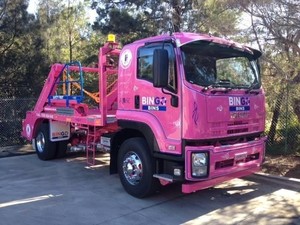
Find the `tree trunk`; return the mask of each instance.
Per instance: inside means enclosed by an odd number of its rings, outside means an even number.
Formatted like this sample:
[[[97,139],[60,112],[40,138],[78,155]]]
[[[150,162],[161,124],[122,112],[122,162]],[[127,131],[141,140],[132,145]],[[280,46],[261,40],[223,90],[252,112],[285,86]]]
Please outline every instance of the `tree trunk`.
[[[73,33],[69,32],[69,60],[71,63],[73,59],[71,58],[73,58],[72,53],[72,49],[73,51],[72,46],[72,34]]]
[[[270,128],[268,135],[268,142],[271,146],[274,142],[275,137],[276,133],[276,130],[280,114],[285,89],[282,89],[280,93],[278,95],[276,100],[275,107],[273,113],[272,120]]]
[[[300,99],[295,99],[293,103],[293,110],[296,115],[298,119],[298,122],[300,122]]]
[[[182,11],[181,4],[180,0],[174,0],[170,3],[172,4],[171,6],[173,10],[172,16],[172,20],[174,28],[175,33],[176,32],[180,32],[181,25],[182,21],[181,15]]]

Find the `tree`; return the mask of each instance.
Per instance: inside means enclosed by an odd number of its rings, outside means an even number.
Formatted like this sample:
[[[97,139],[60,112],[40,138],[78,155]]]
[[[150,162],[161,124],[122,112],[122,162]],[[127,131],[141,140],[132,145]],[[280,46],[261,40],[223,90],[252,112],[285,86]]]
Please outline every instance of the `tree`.
[[[282,84],[288,85],[293,99],[293,109],[300,122],[300,95],[300,91],[298,87],[300,82],[300,6],[298,1],[294,0],[270,0],[256,1],[244,0],[242,1],[232,1],[231,4],[239,8],[249,15],[251,21],[251,25],[247,31],[249,40],[249,42],[255,42],[256,44],[264,54],[262,58],[264,65],[264,77],[268,78],[263,80],[267,89],[269,105],[276,103],[273,109],[269,139],[271,143],[274,141],[275,133],[283,101],[283,92],[286,90]],[[277,83],[280,85],[273,85]]]
[[[43,39],[44,39],[46,44],[44,50],[45,54],[49,57],[50,62],[54,63],[57,62],[69,62],[75,60],[83,60],[84,58],[81,47],[89,38],[91,29],[87,21],[87,17],[84,3],[79,2],[75,0],[68,0],[66,4],[63,2],[55,0],[42,0],[39,5],[38,14],[38,19],[41,27]]]
[[[186,18],[186,21],[188,21],[188,30],[191,31],[210,33],[217,36],[230,36],[235,38],[239,32],[238,24],[241,14],[240,10],[236,8],[232,8],[228,1],[229,0],[205,0],[203,1],[195,1],[192,12],[192,18]]]
[[[40,54],[39,50],[42,44],[42,42],[38,35],[36,35],[37,31],[37,27],[35,23],[35,17],[27,13],[28,0],[6,0],[0,2],[0,77],[1,91],[0,96],[5,97],[16,97],[30,95],[40,89],[37,82],[41,81],[38,72],[41,68],[40,62],[43,62],[44,57]]]
[[[97,21],[93,24],[93,29],[101,31],[104,34],[113,33],[117,35],[119,40],[124,44],[129,43],[137,39],[142,38],[155,34],[158,28],[154,24],[160,19],[156,19],[152,16],[153,14],[153,10],[147,6],[153,2],[149,1],[131,1],[122,1],[106,0],[106,1],[93,2],[92,8],[96,9],[98,14]],[[156,5],[155,3],[155,8],[161,3],[158,0]]]
[[[2,0],[0,3],[0,56],[3,57],[8,50],[15,44],[16,39],[22,35],[26,31],[27,25],[32,18],[26,11],[28,5],[28,1],[20,0],[8,1],[10,0]]]
[[[180,0],[158,1],[151,0],[149,1],[138,1],[128,0],[124,1],[110,0],[103,1],[95,1],[92,6],[92,7],[97,9],[98,18],[93,27],[95,30],[99,30],[105,34],[110,32],[118,34],[123,44],[132,42],[132,41],[164,32],[177,32],[181,31],[200,32],[210,32],[216,34],[224,33],[227,34],[233,34],[236,32],[236,28],[238,11],[230,8],[224,1],[218,0],[205,0],[201,1],[191,0]]]

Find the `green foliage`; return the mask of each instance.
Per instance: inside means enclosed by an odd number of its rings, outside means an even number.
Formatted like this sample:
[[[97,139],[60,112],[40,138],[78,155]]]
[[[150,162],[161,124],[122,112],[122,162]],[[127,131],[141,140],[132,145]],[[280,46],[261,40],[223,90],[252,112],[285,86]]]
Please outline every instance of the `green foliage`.
[[[239,32],[237,27],[241,14],[239,10],[235,8],[230,8],[228,1],[224,0],[205,0],[203,1],[195,1],[198,3],[194,5],[192,16],[193,19],[188,23],[188,30],[192,30],[200,32],[210,33],[217,36],[234,36]]]
[[[5,0],[0,1],[0,55],[3,57],[8,50],[15,44],[15,40],[23,35],[29,28],[28,24],[34,19],[26,12],[28,1],[20,0],[15,0],[11,1]]]
[[[154,11],[160,4],[160,1],[155,2],[153,1],[129,1],[119,2],[108,0],[93,3],[93,7],[97,9],[98,17],[93,26],[93,29],[101,31],[104,34],[113,33],[117,35],[118,39],[121,43],[126,44],[138,39],[150,36],[156,33],[157,29],[156,23],[163,19],[158,17],[156,18],[153,17]],[[151,4],[154,8],[149,8]]]
[[[90,28],[87,21],[87,17],[85,9],[85,5],[81,3],[76,4],[76,1],[68,1],[68,5],[64,5],[64,3],[60,1],[52,0],[40,1],[38,12],[38,18],[39,24],[41,28],[41,33],[45,42],[45,45],[43,51],[48,57],[50,62],[54,63],[57,62],[69,62],[75,60],[84,60],[84,56],[82,52],[81,46],[88,40],[90,33]]]
[[[300,17],[300,7],[299,2],[292,0],[273,0],[253,1],[245,0],[241,1],[229,0],[231,7],[239,9],[244,12],[244,17],[248,18],[250,26],[243,31],[244,41],[253,44],[263,52],[262,65],[263,82],[266,93],[267,107],[268,111],[267,116],[267,127],[269,130],[269,142],[276,151],[277,146],[283,147],[280,143],[284,143],[285,151],[298,151],[298,137],[294,132],[295,128],[299,127],[290,119],[294,117],[298,123],[300,116],[300,84],[300,68],[299,64],[300,60],[300,35],[299,31]],[[291,137],[296,138],[293,139],[283,136],[291,132]],[[282,116],[286,116],[285,122],[282,124]],[[286,106],[288,101],[289,107]],[[294,113],[292,117],[290,113]]]
[[[94,1],[92,7],[97,8],[98,17],[93,26],[94,30],[100,30],[103,34],[112,33],[116,33],[123,44],[129,43],[134,40],[150,36],[164,32],[173,31],[171,32],[186,31],[208,32],[220,35],[233,35],[237,31],[236,27],[239,15],[238,10],[229,8],[226,1],[216,0],[207,0],[203,1],[189,0],[155,1],[135,1],[131,0],[121,1],[108,0],[104,1]]]
[[[106,35],[104,35],[101,33],[97,31],[93,31],[86,40],[81,43],[81,48],[80,52],[82,55],[82,64],[94,67],[98,64],[98,58],[99,48],[103,46],[106,43],[107,39]]]
[[[283,154],[300,154],[300,124],[297,122],[293,124],[288,123],[287,126],[281,124],[281,126],[277,129],[274,143],[270,144],[267,145],[267,153],[270,154],[276,155]]]
[[[0,6],[1,17],[0,20],[0,78],[1,97],[15,97],[27,95],[34,95],[40,91],[40,86],[38,83],[43,79],[39,76],[38,71],[43,71],[45,67],[45,59],[43,55],[40,51],[43,42],[37,34],[39,32],[33,16],[28,14],[26,10],[28,1],[22,0],[1,1]]]

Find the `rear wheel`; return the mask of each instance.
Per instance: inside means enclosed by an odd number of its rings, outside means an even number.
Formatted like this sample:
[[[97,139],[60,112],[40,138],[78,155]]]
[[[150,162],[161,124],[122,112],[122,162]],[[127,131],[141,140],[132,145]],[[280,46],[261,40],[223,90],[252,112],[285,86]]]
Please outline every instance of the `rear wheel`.
[[[50,141],[49,129],[49,125],[47,124],[41,124],[37,132],[37,134],[35,140],[35,149],[39,159],[44,160],[49,160],[55,158],[56,150],[56,143]]]
[[[67,146],[69,142],[68,140],[63,140],[65,141],[61,141],[57,142],[57,145],[56,158],[62,158],[66,156]]]
[[[131,138],[123,143],[120,148],[118,155],[118,170],[121,182],[125,190],[131,195],[138,198],[142,198],[148,196],[152,194],[158,189],[159,183],[157,179],[153,177],[155,165],[146,142],[143,138]]]

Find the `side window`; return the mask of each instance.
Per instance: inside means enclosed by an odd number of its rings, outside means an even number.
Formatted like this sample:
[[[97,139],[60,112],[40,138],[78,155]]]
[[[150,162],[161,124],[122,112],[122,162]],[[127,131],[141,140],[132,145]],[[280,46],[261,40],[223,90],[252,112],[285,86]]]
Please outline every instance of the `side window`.
[[[152,72],[153,54],[154,48],[152,48],[142,47],[144,48],[140,48],[138,52],[138,73],[137,75],[139,79],[144,79],[152,82],[153,79]]]
[[[137,78],[140,79],[146,80],[150,82],[154,81],[153,80],[153,53],[155,49],[160,49],[162,48],[162,44],[153,44],[143,47],[141,47],[138,51],[138,69]],[[171,91],[176,92],[177,81],[176,78],[176,71],[175,58],[174,49],[172,45],[170,44],[165,44],[164,47],[167,50],[169,54],[169,65],[168,84],[168,89]]]

